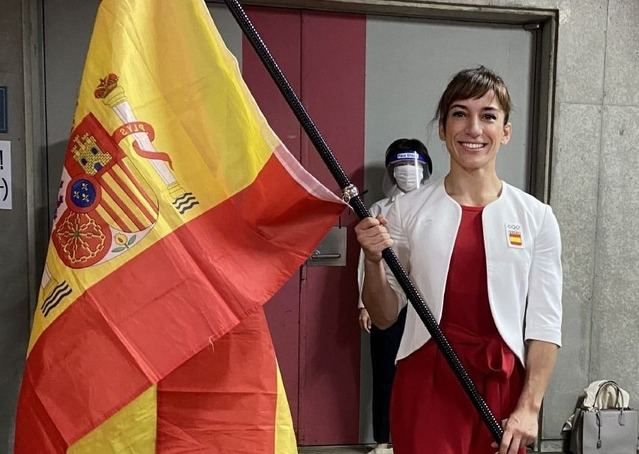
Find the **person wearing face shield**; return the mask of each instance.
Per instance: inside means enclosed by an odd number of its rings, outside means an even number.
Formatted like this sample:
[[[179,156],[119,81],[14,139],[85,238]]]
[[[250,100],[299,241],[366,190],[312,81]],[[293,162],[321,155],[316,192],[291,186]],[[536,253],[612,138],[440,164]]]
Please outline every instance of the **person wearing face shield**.
[[[383,330],[374,326],[360,296],[358,303],[360,328],[370,334],[370,344],[373,385],[372,402],[373,424],[373,434],[376,445],[370,454],[389,454],[393,452],[390,442],[389,410],[392,385],[395,371],[395,359],[403,332],[406,310],[402,310],[396,322],[390,327]],[[385,162],[386,169],[383,181],[383,190],[386,197],[376,202],[369,208],[373,216],[381,215],[386,216],[392,204],[400,197],[421,187],[432,172],[432,162],[424,144],[416,139],[401,138],[392,142],[386,151]],[[358,279],[361,293],[364,277],[364,256],[361,252],[358,273]]]

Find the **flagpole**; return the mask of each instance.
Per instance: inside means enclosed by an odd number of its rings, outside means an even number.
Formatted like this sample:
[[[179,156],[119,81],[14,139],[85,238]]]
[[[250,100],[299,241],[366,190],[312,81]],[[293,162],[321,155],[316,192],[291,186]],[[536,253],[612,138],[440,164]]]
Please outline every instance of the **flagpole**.
[[[300,123],[343,192],[343,198],[353,209],[360,219],[372,216],[359,195],[358,190],[351,182],[279,67],[242,7],[237,0],[224,0],[237,22],[276,84]],[[447,339],[441,330],[435,318],[390,247],[381,252],[384,259],[434,340],[496,441],[501,442],[503,430],[478,390]]]

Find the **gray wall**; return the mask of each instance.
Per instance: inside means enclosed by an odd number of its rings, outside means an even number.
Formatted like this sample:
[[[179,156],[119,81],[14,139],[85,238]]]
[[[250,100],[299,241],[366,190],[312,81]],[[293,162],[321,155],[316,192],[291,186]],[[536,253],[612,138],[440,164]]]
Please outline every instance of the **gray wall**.
[[[636,309],[636,296],[639,292],[639,273],[636,269],[639,247],[636,242],[623,240],[639,223],[637,207],[639,192],[635,183],[639,165],[637,144],[639,69],[639,34],[636,29],[639,19],[639,3],[635,0],[588,0],[576,2],[544,2],[559,4],[560,18],[551,202],[561,225],[564,249],[565,285],[564,294],[565,314],[564,343],[557,371],[545,404],[544,435],[553,439],[570,411],[576,394],[593,379],[610,378],[617,380],[634,398],[635,407],[639,396],[639,313]]]
[[[639,1],[630,0],[454,0],[456,5],[484,5],[513,8],[543,8],[559,10],[557,77],[553,139],[551,203],[561,224],[564,248],[565,288],[564,292],[565,312],[564,346],[545,406],[543,434],[549,448],[558,437],[562,423],[570,413],[579,392],[589,381],[604,377],[617,379],[635,398],[634,407],[639,403],[639,312],[635,309],[639,286],[639,273],[636,269],[639,247],[633,238],[639,223],[639,149],[639,28]],[[0,0],[0,85],[9,85],[10,133],[0,137],[13,142],[14,210],[0,212],[0,423],[0,452],[4,452],[8,442],[19,372],[26,343],[31,282],[39,279],[37,248],[39,181],[33,165],[40,153],[37,142],[23,118],[26,106],[31,102],[29,86],[24,86],[25,77],[38,76],[38,67],[32,73],[23,69],[23,42],[29,43],[35,35],[23,34],[23,9],[29,0]],[[431,5],[445,6],[448,2],[432,0]]]

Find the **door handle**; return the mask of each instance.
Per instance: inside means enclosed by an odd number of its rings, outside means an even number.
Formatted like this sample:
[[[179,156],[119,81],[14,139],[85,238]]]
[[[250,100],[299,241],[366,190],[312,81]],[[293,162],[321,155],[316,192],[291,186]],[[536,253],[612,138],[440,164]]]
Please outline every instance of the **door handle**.
[[[346,266],[346,255],[347,231],[346,227],[340,227],[334,226],[328,233],[308,258],[307,265],[324,267],[329,266]]]
[[[339,253],[323,253],[318,250],[315,250],[312,254],[310,258],[312,260],[320,260],[335,259],[339,259],[343,256]]]

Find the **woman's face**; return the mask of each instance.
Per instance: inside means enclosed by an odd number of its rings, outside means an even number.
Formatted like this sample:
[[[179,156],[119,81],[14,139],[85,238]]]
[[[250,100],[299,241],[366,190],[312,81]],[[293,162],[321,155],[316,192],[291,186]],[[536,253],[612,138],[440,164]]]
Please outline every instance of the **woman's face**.
[[[444,124],[439,127],[439,136],[445,143],[451,159],[451,171],[455,167],[471,172],[482,169],[494,172],[496,155],[501,145],[509,142],[511,135],[511,127],[510,123],[505,124],[505,114],[492,89],[480,98],[455,101],[450,108]]]

